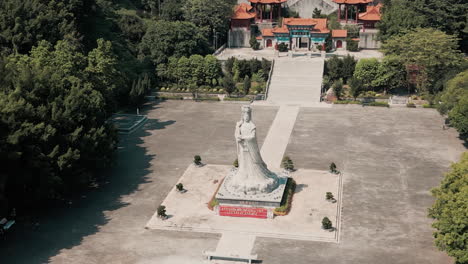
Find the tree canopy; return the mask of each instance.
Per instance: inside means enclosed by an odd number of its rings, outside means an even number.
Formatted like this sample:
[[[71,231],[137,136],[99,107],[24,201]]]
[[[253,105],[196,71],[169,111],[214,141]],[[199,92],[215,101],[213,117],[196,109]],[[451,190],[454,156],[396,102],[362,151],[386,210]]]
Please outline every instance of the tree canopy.
[[[435,219],[433,226],[437,230],[434,234],[436,246],[441,250],[446,251],[448,255],[454,257],[459,264],[468,263],[468,208],[468,152],[464,152],[459,162],[452,165],[450,172],[446,174],[439,187],[432,190],[432,194],[437,199],[429,211],[429,215]]]
[[[225,37],[229,28],[229,23],[228,23],[233,11],[233,7],[237,1],[233,0],[212,0],[208,1],[202,0],[186,0],[183,10],[185,20],[191,22],[205,32],[205,36],[210,40],[213,40],[214,34],[218,34],[221,38]]]
[[[194,54],[207,54],[209,51],[209,45],[200,28],[192,23],[178,21],[174,22],[164,21],[157,21],[150,25],[140,44],[140,55],[149,57],[155,65],[162,63],[166,63],[169,57],[174,56],[178,57],[187,56]]]
[[[468,33],[467,29],[468,17],[468,4],[466,1],[454,0],[388,0],[384,2],[382,19],[378,25],[380,38],[385,41],[394,36],[403,35],[406,30],[410,30],[419,27],[431,27],[442,31],[448,34],[453,35],[458,39],[458,46],[464,53],[468,52]]]
[[[95,177],[94,172],[110,163],[116,139],[113,127],[106,121],[113,99],[104,97],[115,87],[106,85],[108,80],[114,76],[115,68],[115,58],[108,51],[111,47],[111,43],[100,40],[97,48],[91,51],[87,56],[79,51],[70,41],[58,41],[55,47],[45,41],[41,41],[37,47],[32,48],[30,55],[13,54],[7,58],[3,70],[5,74],[0,86],[0,139],[1,143],[0,154],[2,161],[10,165],[0,167],[0,174],[6,175],[5,181],[8,199],[24,205],[30,205],[39,200],[60,197],[89,184]]]
[[[386,55],[391,56],[394,60],[399,62],[409,69],[413,68],[417,70],[418,79],[415,84],[422,91],[427,91],[433,93],[437,92],[435,85],[438,79],[442,78],[447,73],[461,65],[463,58],[460,52],[457,48],[457,41],[455,37],[446,34],[442,31],[430,28],[419,28],[408,32],[401,36],[395,36],[391,38],[382,46],[382,50]]]

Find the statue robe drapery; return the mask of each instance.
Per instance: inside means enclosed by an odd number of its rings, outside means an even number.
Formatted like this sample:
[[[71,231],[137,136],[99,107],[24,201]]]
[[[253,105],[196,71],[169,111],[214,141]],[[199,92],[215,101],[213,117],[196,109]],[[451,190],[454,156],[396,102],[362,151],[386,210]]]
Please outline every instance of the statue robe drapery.
[[[261,157],[256,138],[256,126],[251,122],[247,122],[239,121],[236,126],[235,134],[237,145],[238,162],[239,166],[236,174],[232,180],[232,185],[237,191],[241,191],[248,194],[252,194],[264,192],[269,192],[275,189],[278,184],[278,180],[275,174],[268,170],[268,169]]]

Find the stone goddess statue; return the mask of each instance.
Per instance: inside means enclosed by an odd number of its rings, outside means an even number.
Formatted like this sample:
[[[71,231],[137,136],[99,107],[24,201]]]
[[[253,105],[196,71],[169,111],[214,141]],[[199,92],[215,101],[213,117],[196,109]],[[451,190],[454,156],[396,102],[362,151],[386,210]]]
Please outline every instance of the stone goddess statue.
[[[237,146],[237,154],[239,167],[236,173],[229,183],[229,189],[246,194],[250,194],[269,193],[278,187],[278,177],[273,172],[269,171],[260,154],[256,137],[256,126],[251,120],[251,110],[250,106],[242,106],[242,120],[236,123],[235,135]]]

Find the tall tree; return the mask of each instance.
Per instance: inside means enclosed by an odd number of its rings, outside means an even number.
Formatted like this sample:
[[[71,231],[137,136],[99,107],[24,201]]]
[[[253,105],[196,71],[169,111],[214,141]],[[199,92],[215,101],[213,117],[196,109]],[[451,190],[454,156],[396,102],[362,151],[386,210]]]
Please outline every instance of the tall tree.
[[[359,60],[356,66],[353,77],[361,81],[363,85],[367,90],[375,87],[374,84],[374,80],[378,73],[379,67],[380,64],[378,60],[374,58],[370,58],[372,59],[363,59]]]
[[[357,62],[354,58],[353,56],[348,55],[342,59],[342,67],[341,71],[342,77],[345,83],[348,83],[348,79],[352,77],[354,73]]]
[[[419,27],[425,26],[427,24],[427,20],[425,16],[417,12],[417,7],[418,3],[413,0],[392,0],[387,2],[383,5],[381,21],[377,25],[379,32],[379,38],[384,42],[390,38],[390,37],[403,35],[406,31]]]
[[[193,54],[205,54],[209,52],[208,43],[199,28],[192,23],[188,22],[179,22],[157,21],[150,25],[140,44],[140,56],[150,58],[154,64],[165,63],[170,56],[182,57],[183,56],[189,56]]]
[[[407,87],[407,77],[406,70],[403,64],[397,59],[392,56],[386,56],[379,65],[376,75],[371,83],[373,87],[378,87],[383,89],[385,94],[389,91],[394,89],[403,88]]]
[[[183,11],[182,9],[185,3],[185,0],[166,0],[162,2],[161,11],[161,18],[168,21],[182,21],[183,19]]]
[[[434,234],[435,239],[435,243],[440,250],[446,251],[448,255],[454,257],[457,264],[464,264],[468,263],[468,213],[468,152],[465,152],[458,163],[452,164],[450,172],[446,174],[439,187],[432,190],[432,194],[437,199],[429,211],[429,215],[435,219],[433,226],[437,230]]]
[[[420,28],[407,32],[405,35],[392,37],[381,47],[385,55],[390,55],[408,68],[415,68],[419,71],[418,76],[423,77],[418,79],[416,84],[420,91],[437,92],[434,88],[436,81],[455,68],[461,65],[463,58],[460,52],[457,48],[458,46],[456,38],[441,31],[430,28]]]
[[[338,56],[335,55],[325,62],[325,74],[328,75],[331,81],[334,81],[339,79],[342,78],[343,62]]]
[[[6,175],[6,197],[17,207],[36,204],[45,199],[63,197],[80,188],[84,187],[94,179],[96,170],[110,164],[116,139],[112,125],[105,121],[108,116],[106,99],[100,91],[104,91],[103,82],[90,77],[86,69],[95,67],[100,63],[94,64],[73,43],[59,40],[54,47],[46,41],[41,41],[38,46],[32,49],[30,55],[12,55],[7,58],[6,77],[0,85],[0,141],[3,145],[0,149],[0,156],[5,163],[10,165],[0,167],[0,175]],[[106,55],[102,55],[97,61],[109,61]],[[110,70],[99,73],[103,75],[109,74]],[[91,54],[100,54],[97,49]],[[102,76],[103,80],[109,76]]]
[[[219,61],[217,60],[215,56],[211,55],[207,55],[204,59],[205,79],[206,77],[205,83],[211,86],[216,85],[218,85],[217,81],[222,75],[221,65]]]
[[[64,38],[77,41],[80,37],[80,30],[85,19],[95,5],[94,0],[86,0],[82,1],[72,0],[59,1],[51,0],[25,0],[21,1],[11,0],[2,0],[0,3],[0,45],[6,53],[16,52],[24,54],[30,51],[31,48],[39,43],[39,41],[44,40],[54,43],[59,40]]]
[[[226,33],[229,28],[229,20],[232,14],[234,6],[236,2],[235,0],[212,0],[208,1],[200,0],[187,0],[183,8],[184,18],[193,23],[198,27],[203,29],[207,38],[212,42],[217,34],[223,41],[226,37]]]

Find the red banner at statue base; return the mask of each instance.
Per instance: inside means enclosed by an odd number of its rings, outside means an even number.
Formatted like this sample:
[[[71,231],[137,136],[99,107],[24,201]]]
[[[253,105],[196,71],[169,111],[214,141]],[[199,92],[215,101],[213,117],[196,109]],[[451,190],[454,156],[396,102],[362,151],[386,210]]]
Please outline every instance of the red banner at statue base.
[[[219,211],[219,215],[222,216],[240,217],[261,218],[267,218],[268,214],[268,210],[264,208],[242,207],[224,206],[220,206]]]

